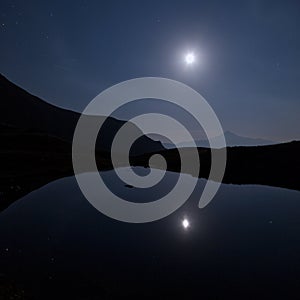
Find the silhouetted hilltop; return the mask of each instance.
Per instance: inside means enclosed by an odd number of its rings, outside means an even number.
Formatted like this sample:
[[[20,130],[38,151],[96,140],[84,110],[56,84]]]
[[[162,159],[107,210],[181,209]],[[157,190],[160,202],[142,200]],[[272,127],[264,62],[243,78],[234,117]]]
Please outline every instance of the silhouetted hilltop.
[[[0,121],[2,125],[10,126],[24,130],[45,133],[63,138],[67,140],[71,138],[77,121],[79,117],[78,113],[68,110],[56,107],[31,94],[9,81],[4,76],[0,75],[0,92],[1,96],[0,109]]]
[[[1,97],[0,106],[0,126],[8,128],[14,128],[25,132],[38,133],[63,139],[68,142],[72,141],[74,130],[80,115],[79,113],[52,105],[37,97],[32,95],[23,89],[14,84],[8,80],[2,75],[0,75],[0,93]],[[97,142],[97,146],[98,150],[109,151],[112,139],[117,131],[124,125],[125,121],[119,120],[108,116],[107,121],[103,124],[103,128],[100,141],[100,137]],[[140,154],[151,151],[163,150],[161,143],[144,136],[136,143],[132,154]],[[105,116],[91,116],[91,118],[105,118]]]

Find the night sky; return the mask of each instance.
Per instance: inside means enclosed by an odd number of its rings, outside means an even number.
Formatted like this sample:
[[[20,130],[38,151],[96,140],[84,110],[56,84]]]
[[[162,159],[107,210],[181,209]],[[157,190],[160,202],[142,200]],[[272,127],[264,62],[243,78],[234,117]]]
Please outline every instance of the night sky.
[[[113,1],[0,1],[0,72],[9,79],[32,93],[53,104],[75,110],[80,111],[102,90],[121,81],[142,76],[160,76],[182,81],[195,89],[206,98],[217,114],[224,128],[240,135],[264,138],[276,141],[300,139],[299,115],[300,111],[300,1]],[[189,51],[194,51],[198,63],[188,70],[184,64],[184,56]]]

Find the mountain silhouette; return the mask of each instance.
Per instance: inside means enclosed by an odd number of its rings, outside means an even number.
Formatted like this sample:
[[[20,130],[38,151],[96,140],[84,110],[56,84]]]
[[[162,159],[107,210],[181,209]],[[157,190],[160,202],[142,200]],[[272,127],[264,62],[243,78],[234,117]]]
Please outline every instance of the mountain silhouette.
[[[80,115],[80,113],[57,107],[29,93],[8,80],[4,76],[0,74],[0,92],[1,96],[0,109],[0,122],[2,133],[6,129],[26,132],[44,134],[61,139],[67,142],[71,143],[76,125]],[[117,131],[124,125],[126,121],[116,119],[112,117],[108,117],[103,125],[101,132],[101,137],[97,139],[97,149],[109,152],[112,140]],[[163,147],[160,142],[153,140],[146,136],[142,136],[134,145],[132,152],[133,155],[162,150]],[[99,118],[103,121],[106,116],[91,116],[91,118]],[[140,131],[135,125],[131,123],[134,130]]]
[[[229,131],[227,131],[223,133],[226,141],[226,145],[229,146],[257,146],[275,144],[275,142],[268,140],[257,138],[253,138],[241,136]],[[203,139],[195,141],[196,146],[199,147],[209,147],[209,143],[207,139]],[[178,144],[179,147],[192,147],[194,143],[190,142],[183,142]],[[171,148],[174,146],[172,145],[167,143],[163,143],[163,145],[167,148]],[[213,137],[212,140],[214,139]]]
[[[74,175],[72,164],[72,153],[71,148],[74,129],[80,116],[79,113],[57,107],[46,102],[30,94],[9,81],[4,77],[0,75],[0,91],[1,95],[0,110],[0,137],[1,141],[0,152],[0,211],[4,209],[18,199],[32,191],[56,179]],[[287,143],[258,146],[244,146],[227,147],[227,163],[225,175],[223,179],[223,183],[244,184],[261,184],[300,190],[300,183],[298,177],[300,170],[299,152],[300,148],[300,140]],[[167,149],[159,142],[153,140],[147,136],[143,136],[133,145],[134,151],[131,151],[130,160],[131,165],[149,167],[149,157],[156,153],[163,155],[167,163],[167,170],[181,173],[178,149]],[[95,155],[99,170],[109,170],[113,168],[110,158],[110,147],[115,134],[126,122],[109,117],[101,130],[101,137],[97,142]],[[207,178],[210,172],[211,154],[207,147],[197,147],[201,163],[200,173],[198,177]],[[224,136],[236,142],[240,137],[228,132]],[[255,141],[244,138],[243,143]],[[93,118],[104,118],[104,116],[89,116]],[[183,151],[187,154],[189,150],[187,146]],[[133,129],[140,131],[132,122]],[[263,141],[255,139],[256,144]],[[191,159],[190,164],[195,164]]]

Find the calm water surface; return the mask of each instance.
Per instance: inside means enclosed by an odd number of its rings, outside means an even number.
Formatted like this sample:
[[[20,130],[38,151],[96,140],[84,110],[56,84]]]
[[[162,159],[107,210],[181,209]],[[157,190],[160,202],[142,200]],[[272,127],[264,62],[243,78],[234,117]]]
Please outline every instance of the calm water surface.
[[[206,181],[200,178],[197,190],[179,210],[163,220],[146,224],[128,224],[110,219],[93,208],[80,192],[74,177],[69,177],[51,183],[19,200],[0,214],[0,274],[20,287],[34,299],[91,299],[120,298],[127,295],[154,299],[181,297],[212,299],[300,299],[298,294],[300,283],[300,192],[262,186],[250,186],[222,185],[215,199],[203,210],[197,208],[200,193]],[[124,186],[118,186],[119,193],[132,195],[134,201],[147,201],[150,195]],[[165,188],[176,181],[176,174],[168,173],[169,178],[159,190],[163,193]],[[186,231],[182,226],[183,217],[190,221],[190,227]],[[109,171],[103,174],[108,182],[113,174]]]

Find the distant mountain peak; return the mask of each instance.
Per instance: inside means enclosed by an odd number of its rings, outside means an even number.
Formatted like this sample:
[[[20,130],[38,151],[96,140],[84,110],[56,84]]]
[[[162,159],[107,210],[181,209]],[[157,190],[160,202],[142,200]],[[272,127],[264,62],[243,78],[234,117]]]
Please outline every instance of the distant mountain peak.
[[[268,145],[276,143],[272,141],[259,138],[254,138],[241,136],[230,131],[225,131],[224,134],[227,146],[251,146]],[[207,139],[202,139],[195,142],[198,147],[209,147],[209,143]],[[189,147],[193,146],[193,142],[183,142],[178,145],[181,147]],[[165,142],[164,146],[168,148],[171,148],[172,146]],[[216,140],[219,137],[215,137]]]

